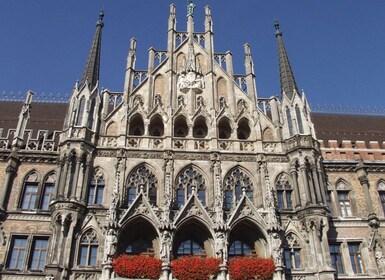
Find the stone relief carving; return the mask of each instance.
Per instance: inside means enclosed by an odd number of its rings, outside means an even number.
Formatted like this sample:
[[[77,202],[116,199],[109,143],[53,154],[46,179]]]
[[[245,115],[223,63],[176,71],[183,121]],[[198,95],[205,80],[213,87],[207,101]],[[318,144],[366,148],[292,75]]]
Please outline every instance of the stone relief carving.
[[[378,269],[380,275],[385,275],[385,258],[384,254],[383,249],[377,241],[374,246],[374,253]]]

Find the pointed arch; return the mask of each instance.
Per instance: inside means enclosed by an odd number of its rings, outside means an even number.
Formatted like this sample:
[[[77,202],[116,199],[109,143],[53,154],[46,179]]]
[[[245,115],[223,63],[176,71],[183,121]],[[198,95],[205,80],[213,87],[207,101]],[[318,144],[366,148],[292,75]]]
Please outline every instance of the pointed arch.
[[[261,228],[261,226],[249,217],[246,217],[233,224],[230,229],[229,240],[229,247],[228,251],[229,259],[239,256],[250,255],[257,255],[263,258],[267,258],[269,255],[267,236],[266,232]]]
[[[223,117],[219,120],[218,125],[218,138],[221,139],[228,139],[231,137],[232,129],[230,124],[230,120],[227,117]]]
[[[129,128],[129,135],[139,136],[143,136],[144,134],[144,123],[142,115],[138,114],[136,114],[130,119]]]
[[[20,209],[25,210],[33,210],[38,208],[39,196],[39,189],[41,178],[39,173],[34,169],[33,169],[26,174],[23,181],[23,186],[19,204]]]
[[[173,245],[173,254],[174,258],[189,255],[199,255],[203,256],[214,257],[213,244],[213,234],[208,226],[204,222],[200,220],[195,217],[183,221],[180,225],[178,225],[175,231],[175,235]]]
[[[118,243],[117,254],[120,254],[124,253],[132,255],[145,254],[153,256],[157,252],[158,252],[157,248],[159,248],[159,233],[155,225],[149,220],[141,216],[133,219],[124,224],[119,233],[118,239]],[[136,230],[131,230],[134,228]]]
[[[278,174],[275,180],[275,191],[277,199],[279,209],[285,209],[292,210],[293,208],[292,198],[293,190],[293,183],[291,177],[287,173],[281,172],[283,173]]]
[[[204,206],[206,203],[206,184],[207,180],[204,175],[203,171],[194,165],[188,165],[181,170],[176,177],[175,184],[175,204],[174,204],[177,209],[184,205],[188,198],[191,194],[194,187],[199,199]]]
[[[43,181],[41,199],[39,203],[39,209],[46,211],[48,211],[50,202],[53,197],[55,184],[57,177],[56,171],[52,170],[53,171],[48,172],[45,177]]]
[[[274,134],[271,128],[268,127],[264,129],[262,138],[264,142],[270,141],[274,141]]]
[[[90,205],[103,205],[104,195],[105,184],[106,180],[105,173],[102,168],[98,167],[95,167],[92,172],[92,175],[89,181],[87,197],[87,204]]]
[[[98,256],[99,252],[99,239],[97,233],[93,228],[89,228],[82,234],[79,243],[79,249],[78,260],[77,264],[80,266],[91,266],[93,267],[97,265]]]
[[[248,118],[242,117],[238,122],[237,134],[238,138],[239,139],[243,140],[247,140],[250,136],[251,131]]]
[[[111,122],[107,125],[106,131],[106,135],[109,135],[114,136],[112,135],[117,135],[117,124],[113,121]]]
[[[204,138],[207,136],[208,132],[208,128],[206,122],[206,118],[202,116],[198,116],[194,121],[193,130],[193,137],[198,138]]]
[[[217,92],[219,97],[227,97],[228,92],[227,89],[227,81],[222,77],[220,77],[217,81]]]
[[[284,243],[283,241],[284,253],[284,263],[287,269],[301,269],[303,266],[303,262],[304,256],[302,245],[303,244],[297,234],[291,231],[290,231],[286,233]]]
[[[245,169],[240,166],[235,166],[225,175],[223,184],[225,193],[224,194],[224,209],[229,210],[233,208],[240,199],[242,195],[243,189],[244,189],[248,197],[253,201],[253,192],[254,186],[252,178],[250,174]]]
[[[164,134],[164,126],[162,117],[158,114],[156,114],[150,119],[149,130],[149,135],[152,136],[163,136]]]
[[[158,187],[158,180],[155,170],[147,164],[143,163],[133,168],[127,177],[125,194],[124,203],[126,206],[131,204],[135,199],[142,188],[145,195],[146,195],[149,201],[153,205],[157,205]]]
[[[188,134],[189,129],[187,123],[185,116],[181,115],[180,115],[176,117],[174,123],[174,137],[186,137]]]

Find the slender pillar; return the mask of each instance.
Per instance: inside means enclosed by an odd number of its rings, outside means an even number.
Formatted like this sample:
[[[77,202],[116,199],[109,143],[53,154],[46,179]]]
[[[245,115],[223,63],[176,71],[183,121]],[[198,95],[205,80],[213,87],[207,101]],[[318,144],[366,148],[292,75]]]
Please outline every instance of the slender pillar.
[[[306,200],[306,205],[312,204],[311,203],[311,197],[309,187],[309,183],[307,179],[306,166],[305,164],[301,164],[300,167],[300,169],[302,177],[303,185],[305,190]]]
[[[12,184],[13,178],[16,172],[16,168],[13,167],[9,165],[6,169],[6,174],[3,187],[3,191],[1,192],[0,193],[0,210],[5,210],[8,201],[7,200],[9,196],[8,194]]]
[[[76,163],[75,170],[72,181],[71,192],[71,198],[76,198],[76,192],[78,180],[80,167],[81,162],[81,158],[79,157],[77,158],[76,159]]]
[[[82,186],[81,191],[81,200],[82,202],[86,202],[87,201],[86,198],[88,186],[90,170],[90,163],[88,159],[87,159],[84,165],[84,174]]]
[[[322,201],[320,186],[318,178],[317,169],[315,165],[314,165],[311,167],[313,179],[315,192],[316,194],[316,200],[317,204],[323,204]]]
[[[64,195],[65,185],[66,185],[69,162],[70,158],[69,157],[65,157],[63,158],[64,164],[64,166],[62,170],[61,183],[60,181],[59,187],[58,196],[63,197]]]
[[[60,183],[63,171],[64,162],[63,160],[59,160],[58,166],[57,169],[57,176],[54,189],[54,196],[53,194],[54,199],[57,199],[59,193]]]
[[[290,171],[292,177],[295,197],[296,199],[296,203],[295,208],[298,208],[302,206],[301,202],[300,191],[299,193],[298,183],[298,179],[297,172],[295,166],[293,166]]]

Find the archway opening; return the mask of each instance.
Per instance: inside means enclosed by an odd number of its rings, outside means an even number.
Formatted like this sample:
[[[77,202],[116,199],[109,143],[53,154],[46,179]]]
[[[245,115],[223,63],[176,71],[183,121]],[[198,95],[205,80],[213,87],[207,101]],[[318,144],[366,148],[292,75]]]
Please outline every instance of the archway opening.
[[[142,136],[144,133],[144,124],[143,119],[141,115],[138,114],[131,118],[129,126],[129,135],[140,136]]]
[[[152,136],[163,136],[164,132],[164,125],[161,116],[157,115],[156,115],[151,119],[149,127],[149,135]]]
[[[178,116],[174,123],[174,136],[177,137],[186,137],[188,134],[188,128],[186,120],[183,116]]]
[[[219,121],[218,128],[218,137],[221,139],[229,139],[231,135],[231,128],[229,120],[227,118],[223,118]]]
[[[238,139],[245,140],[249,138],[251,130],[250,129],[248,120],[246,118],[242,118],[238,123],[238,127],[237,132]]]
[[[204,117],[200,116],[195,120],[193,128],[193,137],[198,138],[204,138],[207,136],[208,132],[208,128],[206,124],[206,121]]]

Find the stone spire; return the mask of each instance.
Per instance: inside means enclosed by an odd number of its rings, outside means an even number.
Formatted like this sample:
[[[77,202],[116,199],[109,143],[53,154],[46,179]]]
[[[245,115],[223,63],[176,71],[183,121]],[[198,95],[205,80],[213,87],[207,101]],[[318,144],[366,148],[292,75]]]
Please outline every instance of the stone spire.
[[[80,86],[84,85],[88,80],[89,88],[92,89],[95,87],[99,79],[100,58],[101,50],[101,41],[102,29],[104,25],[103,20],[104,16],[104,12],[102,10],[99,15],[99,19],[96,24],[96,30],[94,38],[89,54],[83,75],[79,85]]]
[[[279,63],[280,75],[281,93],[284,93],[290,100],[294,97],[294,92],[298,93],[298,89],[295,80],[290,64],[289,60],[283,41],[282,37],[282,33],[279,28],[279,24],[276,20],[274,24],[275,28],[275,35],[277,39],[278,49]]]

